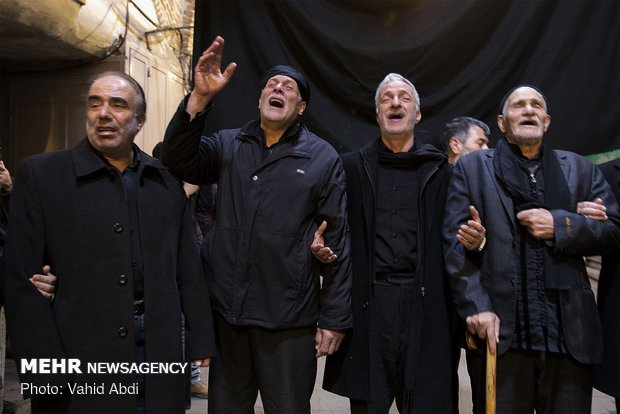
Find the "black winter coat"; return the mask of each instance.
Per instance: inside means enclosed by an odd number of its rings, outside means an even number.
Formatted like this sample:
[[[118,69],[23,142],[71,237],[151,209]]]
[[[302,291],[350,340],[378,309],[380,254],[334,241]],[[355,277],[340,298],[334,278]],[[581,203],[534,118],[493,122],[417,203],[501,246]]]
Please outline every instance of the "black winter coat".
[[[447,187],[452,169],[446,160],[438,161],[426,161],[420,165],[421,177],[420,185],[419,212],[417,287],[419,294],[412,307],[411,324],[408,347],[405,351],[405,383],[413,392],[413,401],[408,402],[409,412],[447,413],[453,410],[455,406],[453,387],[455,382],[452,358],[453,354],[448,293],[445,281],[441,241],[442,220]],[[375,254],[374,244],[376,219],[375,210],[379,144],[376,140],[360,150],[342,155],[347,179],[348,218],[351,229],[353,268],[353,299],[354,327],[346,336],[340,351],[327,359],[323,386],[326,390],[357,400],[366,400],[373,385],[369,383],[369,322]],[[438,152],[433,147],[426,145],[416,148],[418,154]]]
[[[615,249],[602,257],[602,265],[598,288],[598,306],[603,332],[604,356],[603,363],[596,368],[595,387],[602,391],[620,400],[620,275],[620,239]],[[617,200],[620,202],[620,158],[599,166]]]
[[[94,151],[86,139],[70,150],[35,155],[24,160],[17,172],[13,191],[6,249],[5,288],[7,294],[5,304],[9,335],[18,365],[20,358],[77,358],[81,360],[82,375],[44,374],[22,374],[19,381],[39,385],[62,385],[65,411],[80,413],[136,413],[136,396],[128,393],[115,395],[108,392],[112,383],[131,385],[135,382],[135,374],[87,375],[86,362],[135,362],[132,266],[127,207],[121,175]],[[141,169],[137,193],[140,245],[142,249],[145,305],[145,342],[147,362],[181,362],[185,360],[181,343],[181,312],[186,317],[186,344],[190,359],[205,358],[216,354],[209,297],[194,238],[194,228],[188,206],[178,181],[156,160],[140,151]],[[146,375],[146,412],[183,413],[185,408],[185,375]],[[28,279],[48,263],[58,279],[53,304],[43,298]],[[70,395],[68,384],[97,384],[106,383],[105,395]]]
[[[240,129],[222,130],[211,136],[200,136],[206,117],[204,113],[196,117],[191,123],[182,103],[167,129],[163,147],[162,160],[179,178],[197,185],[218,183],[216,225],[205,238],[203,256],[213,306],[230,324],[259,326],[270,329],[284,329],[317,325],[322,328],[342,330],[352,326],[350,294],[351,290],[351,262],[346,216],[345,178],[341,160],[329,144],[310,132],[300,122],[292,126],[266,156],[261,140],[263,133],[257,120]],[[321,267],[312,256],[310,248],[315,230],[323,219],[328,223],[325,240],[340,255],[336,262]]]

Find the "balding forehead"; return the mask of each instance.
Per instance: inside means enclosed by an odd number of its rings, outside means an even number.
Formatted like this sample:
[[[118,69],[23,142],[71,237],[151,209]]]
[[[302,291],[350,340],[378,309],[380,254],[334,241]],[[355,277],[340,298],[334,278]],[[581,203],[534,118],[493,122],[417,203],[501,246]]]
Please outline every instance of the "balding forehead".
[[[530,99],[535,98],[541,101],[546,103],[543,95],[539,92],[533,88],[525,86],[517,88],[515,91],[513,91],[509,97],[509,100],[519,99],[526,98]]]
[[[522,86],[514,90],[508,97],[505,102],[504,107],[506,108],[512,104],[516,102],[525,101],[534,101],[542,103],[543,107],[547,110],[547,103],[544,96],[538,91],[534,88],[526,86]]]

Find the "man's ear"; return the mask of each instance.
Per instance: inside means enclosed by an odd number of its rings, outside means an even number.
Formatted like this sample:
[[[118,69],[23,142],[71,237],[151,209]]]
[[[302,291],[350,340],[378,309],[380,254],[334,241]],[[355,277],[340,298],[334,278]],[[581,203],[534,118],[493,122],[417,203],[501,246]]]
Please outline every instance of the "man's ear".
[[[501,132],[504,133],[506,132],[505,121],[505,117],[504,119],[503,115],[498,115],[497,118],[497,124]]]
[[[547,114],[544,121],[543,122],[544,132],[546,133],[550,125],[551,121],[551,116],[548,114]]]
[[[461,142],[458,138],[454,137],[451,137],[449,143],[449,147],[451,152],[455,155],[457,155],[461,153],[461,149],[463,144]]]
[[[300,108],[298,113],[300,117],[304,112],[307,106],[307,103],[304,101],[303,100],[300,104]]]

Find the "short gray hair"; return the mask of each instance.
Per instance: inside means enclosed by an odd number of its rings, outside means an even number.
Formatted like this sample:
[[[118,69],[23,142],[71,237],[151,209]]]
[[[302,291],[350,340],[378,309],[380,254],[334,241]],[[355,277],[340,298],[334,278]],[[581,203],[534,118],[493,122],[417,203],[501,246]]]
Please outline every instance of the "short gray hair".
[[[375,97],[375,105],[377,110],[379,103],[379,94],[382,87],[391,82],[399,81],[405,83],[411,87],[412,91],[418,110],[420,109],[420,100],[419,95],[415,87],[412,82],[407,79],[403,76],[397,73],[388,73],[378,86],[376,90]]]

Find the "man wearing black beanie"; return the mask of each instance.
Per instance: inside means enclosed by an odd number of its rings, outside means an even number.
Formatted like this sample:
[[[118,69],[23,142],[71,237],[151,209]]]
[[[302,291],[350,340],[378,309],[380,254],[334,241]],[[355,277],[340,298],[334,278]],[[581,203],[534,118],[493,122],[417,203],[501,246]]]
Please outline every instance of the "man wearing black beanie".
[[[236,63],[229,64],[224,71],[220,69],[224,40],[218,36],[199,59],[195,69],[195,86],[189,97],[184,100],[170,123],[164,140],[162,160],[178,178],[198,185],[218,183],[216,224],[203,243],[203,260],[213,306],[219,354],[211,363],[209,375],[209,413],[233,413],[252,412],[259,390],[265,411],[269,413],[309,413],[317,366],[316,358],[337,352],[345,330],[352,327],[351,304],[351,260],[346,215],[345,177],[341,160],[333,148],[306,128],[301,119],[310,98],[309,84],[301,73],[292,67],[280,65],[270,69],[263,79],[258,105],[260,117],[238,129],[220,131],[210,136],[200,136],[213,97],[228,83],[236,68]],[[339,255],[334,262],[322,265],[312,257],[310,249],[315,231],[321,226],[324,237]]]
[[[497,122],[504,137],[493,150],[478,151],[460,159],[455,168],[450,184],[443,227],[445,263],[457,309],[472,336],[488,343],[491,352],[497,354],[496,402],[497,412],[587,413],[591,411],[593,368],[603,360],[603,348],[601,326],[583,257],[617,250],[620,243],[620,212],[616,201],[601,172],[587,159],[571,152],[552,149],[543,139],[551,122],[546,98],[538,88],[524,83],[511,89],[502,100]],[[475,207],[486,230],[486,244],[474,252],[466,251],[454,236],[460,225],[469,219],[471,206]],[[605,220],[582,212],[579,200],[598,200],[607,207]],[[484,355],[479,355],[474,362],[478,367],[470,370],[473,390],[480,389],[484,381]],[[485,396],[474,392],[474,413],[485,413]],[[486,347],[482,341],[478,349],[483,351]]]

